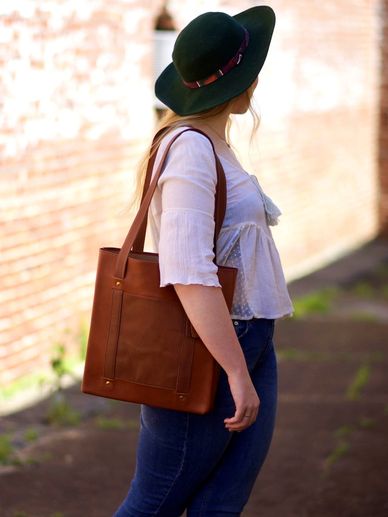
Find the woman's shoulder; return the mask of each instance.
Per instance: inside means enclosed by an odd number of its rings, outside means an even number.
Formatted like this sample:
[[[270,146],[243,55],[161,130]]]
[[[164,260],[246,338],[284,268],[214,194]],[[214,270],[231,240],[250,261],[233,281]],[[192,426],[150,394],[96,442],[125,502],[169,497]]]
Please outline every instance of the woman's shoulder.
[[[214,184],[217,178],[215,163],[215,159],[211,143],[206,136],[194,131],[185,131],[171,145],[166,156],[162,182],[168,177],[173,177],[180,176],[197,178],[198,179],[204,177],[211,178]],[[173,129],[163,136],[156,157],[154,165],[154,170],[156,170],[164,156],[168,145],[175,136],[186,129],[191,129],[187,126],[181,126]]]
[[[180,126],[172,129],[167,134],[163,136],[160,145],[160,149],[164,148],[178,135],[179,135],[173,143],[171,147],[172,150],[180,149],[184,152],[191,149],[208,154],[209,153],[213,153],[212,141],[206,136],[204,134],[200,133],[190,126]]]

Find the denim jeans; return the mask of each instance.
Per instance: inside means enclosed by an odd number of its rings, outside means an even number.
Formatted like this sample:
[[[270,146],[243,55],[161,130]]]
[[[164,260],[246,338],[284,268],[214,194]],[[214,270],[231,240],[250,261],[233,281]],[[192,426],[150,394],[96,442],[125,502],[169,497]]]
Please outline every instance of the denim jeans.
[[[137,451],[135,472],[127,495],[113,517],[180,517],[187,509],[187,517],[236,517],[240,515],[249,497],[256,479],[269,450],[275,424],[277,401],[277,364],[273,341],[275,320],[261,318],[249,320],[233,320],[235,330],[245,356],[251,377],[260,399],[259,413],[256,422],[241,432],[231,432],[224,427],[224,418],[233,416],[235,408],[225,372],[222,368],[214,408],[210,413],[203,415],[164,409],[142,405],[140,415],[140,431]]]

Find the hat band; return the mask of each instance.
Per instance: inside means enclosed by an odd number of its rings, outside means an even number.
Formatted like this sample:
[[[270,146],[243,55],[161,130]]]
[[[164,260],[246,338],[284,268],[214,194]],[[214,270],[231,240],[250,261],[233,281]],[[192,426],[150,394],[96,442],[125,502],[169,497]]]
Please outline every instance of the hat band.
[[[182,79],[185,86],[192,89],[196,89],[205,86],[214,82],[226,74],[234,68],[242,61],[243,55],[245,51],[248,46],[249,40],[249,35],[248,31],[244,27],[244,38],[237,52],[223,67],[219,68],[216,72],[204,79],[190,82],[186,81]]]

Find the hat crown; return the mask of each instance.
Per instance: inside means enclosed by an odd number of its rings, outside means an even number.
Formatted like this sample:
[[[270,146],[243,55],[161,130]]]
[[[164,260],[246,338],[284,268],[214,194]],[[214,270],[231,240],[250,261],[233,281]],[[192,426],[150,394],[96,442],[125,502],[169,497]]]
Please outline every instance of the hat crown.
[[[227,63],[236,53],[239,48],[244,37],[244,28],[233,18],[225,13],[217,12],[209,12],[201,15],[190,22],[179,34],[175,43],[172,56],[174,64],[180,76],[186,81],[196,81],[208,76]]]

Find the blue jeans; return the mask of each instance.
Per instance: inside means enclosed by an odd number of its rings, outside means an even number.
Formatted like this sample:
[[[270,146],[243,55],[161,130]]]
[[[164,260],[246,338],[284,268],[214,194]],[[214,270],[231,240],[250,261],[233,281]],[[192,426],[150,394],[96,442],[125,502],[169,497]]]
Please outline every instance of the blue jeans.
[[[203,415],[157,408],[142,404],[140,416],[140,429],[135,472],[127,496],[113,517],[180,517],[186,509],[188,517],[236,517],[240,515],[250,495],[255,481],[267,455],[274,430],[277,402],[277,363],[273,342],[274,320],[261,318],[249,320],[233,320],[235,330],[244,353],[252,380],[261,400],[257,421],[242,432],[231,432],[224,427],[224,418],[233,416],[235,409],[225,371],[221,369],[214,410]]]

